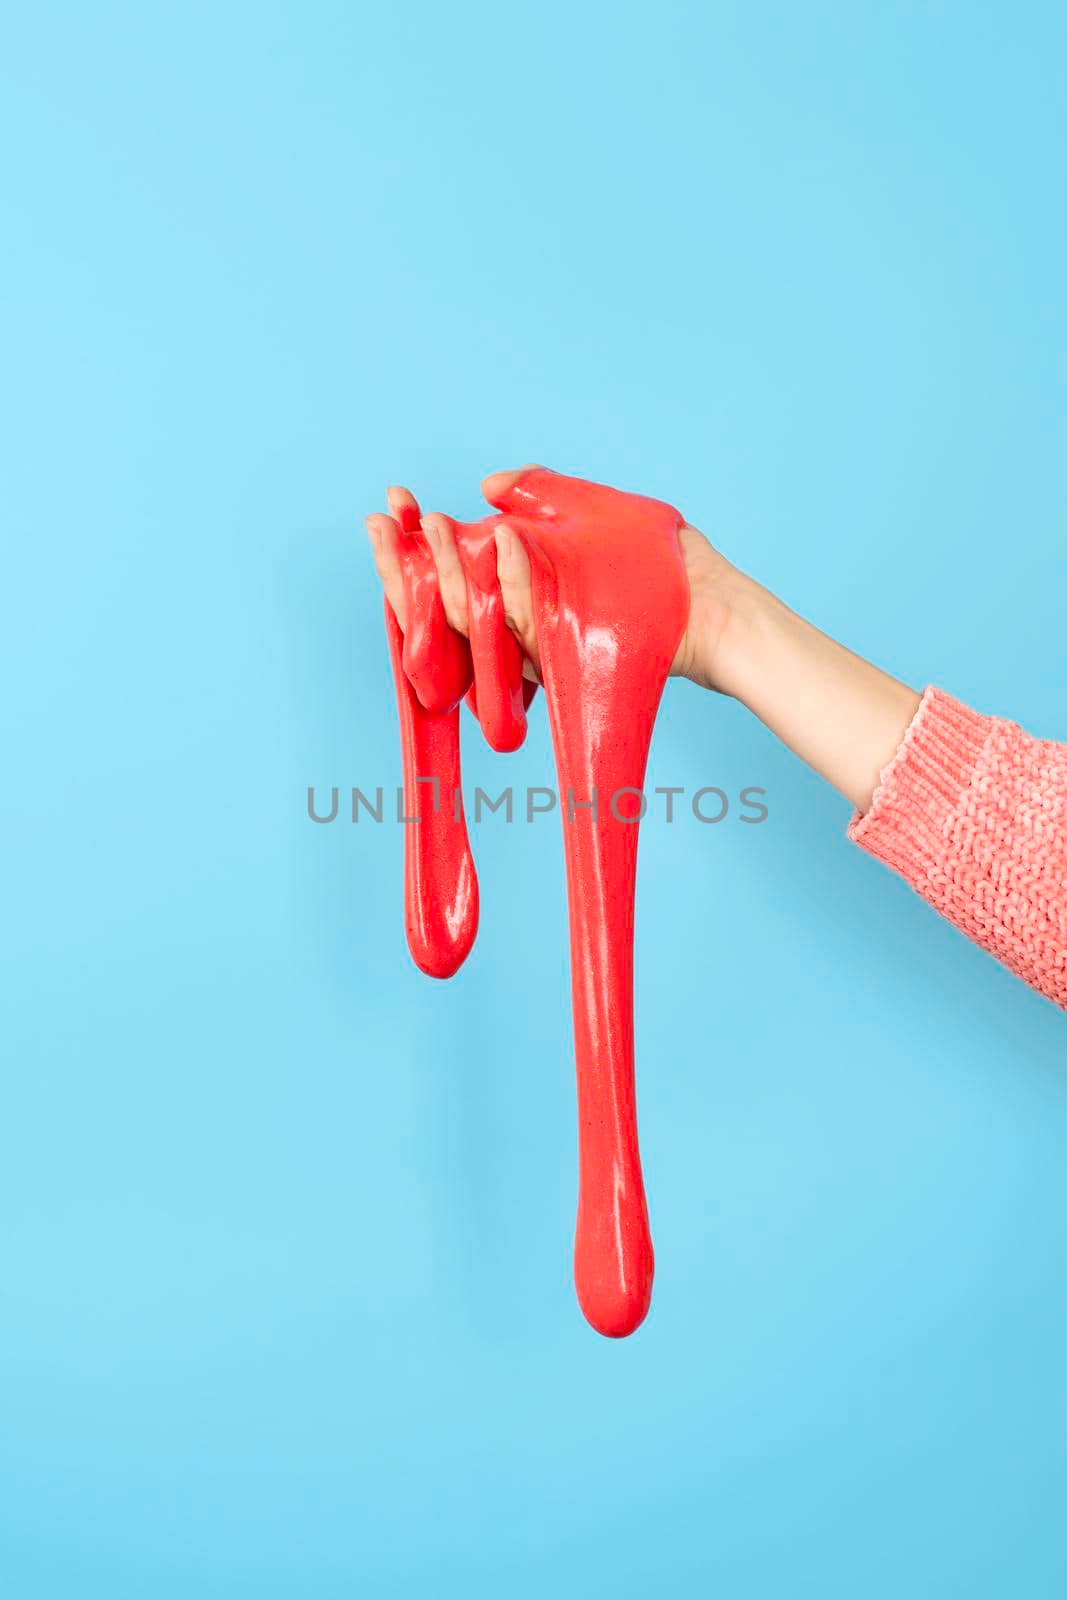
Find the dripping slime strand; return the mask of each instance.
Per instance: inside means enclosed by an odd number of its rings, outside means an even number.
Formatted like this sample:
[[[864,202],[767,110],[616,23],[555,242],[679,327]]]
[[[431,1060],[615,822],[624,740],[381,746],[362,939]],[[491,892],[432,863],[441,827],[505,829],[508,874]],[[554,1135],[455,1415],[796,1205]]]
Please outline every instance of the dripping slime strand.
[[[418,508],[406,507],[401,511],[398,547],[403,576],[407,630],[403,633],[388,600],[384,601],[386,629],[396,689],[402,749],[405,853],[405,926],[409,949],[417,966],[430,977],[451,977],[468,956],[477,931],[479,904],[477,879],[462,806],[460,762],[459,702],[471,681],[469,653],[463,639],[447,626],[432,555],[420,529]]]
[[[562,812],[568,896],[579,1125],[579,1196],[575,1243],[575,1283],[582,1311],[593,1327],[608,1337],[633,1333],[648,1311],[653,1277],[653,1254],[637,1138],[633,1025],[633,932],[636,855],[646,762],[659,701],[688,614],[688,586],[677,535],[684,519],[669,505],[535,468],[518,475],[493,501],[530,558],[534,610]],[[492,531],[501,518],[451,525],[469,589],[470,646],[446,624],[431,555],[414,509],[403,517],[398,553],[404,574],[407,632],[402,633],[388,604],[386,612],[401,726],[406,814],[421,820],[405,830],[405,909],[409,945],[416,963],[432,976],[451,976],[469,952],[477,926],[477,886],[462,807],[452,799],[460,784],[458,706],[465,692],[494,748],[515,749],[525,735],[525,701],[519,648],[506,626],[496,578]]]

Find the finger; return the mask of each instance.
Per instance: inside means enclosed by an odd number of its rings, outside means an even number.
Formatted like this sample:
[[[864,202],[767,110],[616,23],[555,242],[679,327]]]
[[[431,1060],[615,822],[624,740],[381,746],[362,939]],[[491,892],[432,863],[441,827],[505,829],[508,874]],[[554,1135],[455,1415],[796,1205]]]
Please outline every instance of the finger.
[[[539,655],[533,609],[532,583],[529,560],[521,541],[507,525],[500,525],[494,530],[497,549],[497,570],[507,623],[518,639],[524,651],[539,672]]]
[[[406,487],[392,484],[387,490],[387,502],[391,513],[400,528],[405,531],[412,531],[420,526],[420,508],[415,496]]]
[[[398,529],[393,517],[376,512],[365,519],[377,571],[389,602],[402,629],[405,625],[403,582],[397,548]]]
[[[487,502],[500,510],[515,509],[510,505],[509,497],[512,489],[526,473],[540,469],[534,464],[528,464],[521,469],[496,472],[486,477],[482,482],[482,492]]]
[[[422,530],[433,554],[437,569],[440,592],[447,620],[453,629],[466,636],[469,632],[467,587],[455,540],[454,524],[451,518],[442,514],[430,514],[422,519]]]

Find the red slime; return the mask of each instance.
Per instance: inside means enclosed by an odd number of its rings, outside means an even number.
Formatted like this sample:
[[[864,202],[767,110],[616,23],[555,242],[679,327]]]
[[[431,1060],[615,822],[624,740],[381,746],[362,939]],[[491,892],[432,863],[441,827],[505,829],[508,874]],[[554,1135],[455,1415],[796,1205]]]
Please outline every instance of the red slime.
[[[654,1263],[637,1137],[633,1027],[633,938],[636,855],[645,769],[658,704],[688,615],[688,586],[678,538],[683,517],[667,504],[536,468],[521,474],[494,503],[505,516],[452,525],[468,588],[470,644],[448,626],[437,583],[436,568],[413,507],[402,515],[399,549],[408,625],[403,633],[387,602],[386,622],[398,699],[404,770],[405,817],[420,819],[405,829],[405,918],[409,948],[418,966],[433,977],[450,977],[469,953],[478,925],[478,889],[460,792],[459,703],[466,694],[492,748],[513,751],[524,739],[530,686],[523,680],[521,650],[506,624],[496,573],[495,528],[504,524],[521,539],[530,560],[542,674],[555,755],[566,859],[579,1123],[579,1196],[575,1246],[575,1281],[581,1309],[593,1328],[619,1338],[639,1327],[649,1307]]]

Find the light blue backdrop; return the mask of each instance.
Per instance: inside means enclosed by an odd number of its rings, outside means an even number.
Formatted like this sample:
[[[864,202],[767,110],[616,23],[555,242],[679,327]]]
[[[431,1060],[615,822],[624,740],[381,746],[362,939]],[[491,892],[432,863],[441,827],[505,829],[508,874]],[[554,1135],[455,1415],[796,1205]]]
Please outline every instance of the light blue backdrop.
[[[1066,13],[1056,4],[385,4],[28,5],[5,23],[3,320],[4,980],[0,1171],[0,1589],[13,1600],[396,1596],[1061,1597],[1067,1590],[1067,1036],[1061,1016],[993,965],[845,840],[846,807],[729,703],[672,685],[654,750],[654,782],[767,787],[765,826],[649,825],[642,840],[637,943],[638,1092],[659,1269],[652,1318],[632,1342],[603,1343],[579,1319],[570,1284],[575,1138],[559,822],[476,830],[485,911],[474,957],[449,986],[420,978],[402,946],[400,829],[307,822],[305,787],[396,782],[398,753],[376,589],[359,522],[391,478],[409,479],[430,506],[475,515],[480,474],[532,458],[674,499],[735,558],[846,640],[915,683],[931,680],[1046,735],[1065,737]],[[525,752],[507,763],[468,741],[472,781],[542,783],[551,772],[542,706]]]

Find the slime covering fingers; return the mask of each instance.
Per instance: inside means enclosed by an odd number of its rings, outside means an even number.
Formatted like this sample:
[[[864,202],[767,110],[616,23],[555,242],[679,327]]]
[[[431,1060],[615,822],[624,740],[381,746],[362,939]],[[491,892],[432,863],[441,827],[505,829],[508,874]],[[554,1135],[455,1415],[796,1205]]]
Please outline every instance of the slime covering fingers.
[[[497,574],[503,601],[506,621],[517,637],[534,673],[539,672],[539,652],[533,615],[532,586],[529,559],[521,539],[504,523],[499,523],[495,531],[497,554]]]
[[[417,509],[407,516],[416,518],[416,527],[405,529],[402,523],[398,541],[398,553],[402,569],[406,621],[403,639],[403,662],[404,670],[422,705],[428,711],[445,712],[458,705],[473,679],[470,653],[465,640],[449,625],[441,596],[436,564],[430,546],[417,523]]]
[[[497,551],[494,520],[487,518],[478,523],[454,525],[456,546],[467,580],[469,640],[474,672],[474,692],[470,702],[490,746],[497,751],[512,752],[523,743],[526,732],[526,710],[536,686],[523,679],[522,651],[506,620],[503,600],[497,576]]]
[[[434,556],[441,596],[447,618],[451,627],[466,637],[469,631],[467,582],[456,544],[455,530],[456,525],[451,518],[442,514],[430,514],[422,518],[422,531],[426,536]]]

